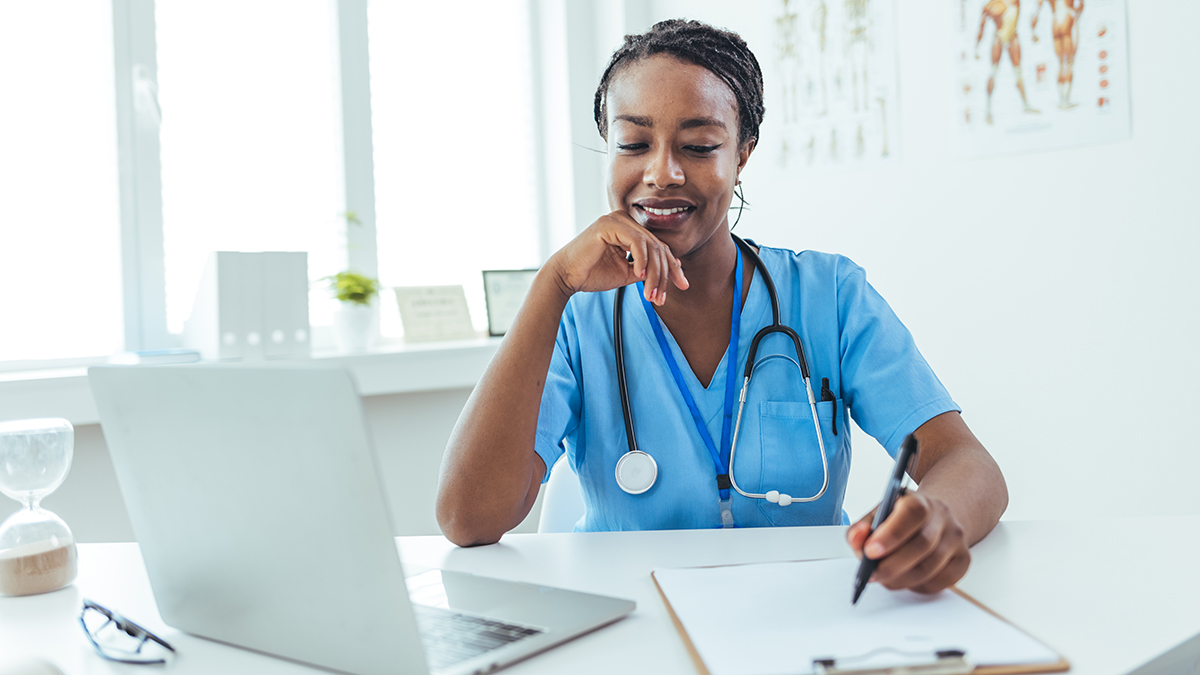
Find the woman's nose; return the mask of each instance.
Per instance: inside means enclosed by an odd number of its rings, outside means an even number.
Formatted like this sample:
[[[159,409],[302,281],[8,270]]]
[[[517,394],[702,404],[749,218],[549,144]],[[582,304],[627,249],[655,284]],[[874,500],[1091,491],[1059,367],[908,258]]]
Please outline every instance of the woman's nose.
[[[660,189],[679,186],[685,183],[683,168],[670,148],[663,148],[653,154],[649,159],[649,163],[645,170],[643,180],[646,185]]]

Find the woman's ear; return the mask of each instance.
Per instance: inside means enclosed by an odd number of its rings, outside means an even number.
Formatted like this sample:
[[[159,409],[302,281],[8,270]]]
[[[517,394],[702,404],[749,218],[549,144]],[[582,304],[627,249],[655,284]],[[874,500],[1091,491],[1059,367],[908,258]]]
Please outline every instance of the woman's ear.
[[[755,138],[751,138],[741,145],[739,149],[739,154],[737,172],[740,173],[747,163],[749,158],[755,147],[757,139]]]

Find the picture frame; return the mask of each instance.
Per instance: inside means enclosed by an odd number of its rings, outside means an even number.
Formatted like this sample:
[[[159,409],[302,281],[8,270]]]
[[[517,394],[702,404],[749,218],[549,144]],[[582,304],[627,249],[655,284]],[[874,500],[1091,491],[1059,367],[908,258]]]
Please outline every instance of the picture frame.
[[[488,330],[489,336],[497,337],[506,334],[525,299],[539,269],[498,270],[482,270],[488,321]]]

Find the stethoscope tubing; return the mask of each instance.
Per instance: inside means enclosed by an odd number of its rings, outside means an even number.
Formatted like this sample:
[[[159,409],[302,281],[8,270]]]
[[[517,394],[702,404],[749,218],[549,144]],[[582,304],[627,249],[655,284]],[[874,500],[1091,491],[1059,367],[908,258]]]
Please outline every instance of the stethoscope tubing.
[[[769,272],[757,252],[738,236],[730,233],[738,248],[747,254],[760,272],[766,286],[772,307],[772,324],[760,329],[753,339],[748,352],[743,384],[739,397],[738,412],[731,442],[728,472],[731,486],[743,497],[762,499],[785,506],[794,503],[814,502],[823,496],[829,485],[828,459],[822,436],[807,362],[801,340],[795,331],[781,322],[781,313],[776,288]],[[734,458],[748,389],[756,364],[755,360],[758,346],[762,339],[771,333],[781,333],[792,339],[798,359],[793,360],[784,355],[770,355],[763,362],[776,357],[785,358],[799,368],[805,387],[823,466],[823,485],[813,497],[794,498],[773,490],[762,494],[743,491],[737,484],[734,472]],[[618,287],[614,303],[614,346],[618,384],[628,447],[628,453],[646,454],[637,449],[626,381],[623,347],[623,331],[622,309],[625,287]]]
[[[744,491],[737,483],[734,468],[734,463],[741,422],[749,384],[751,380],[750,376],[746,376],[739,397],[739,406],[730,449],[729,468],[730,483],[736,492],[745,497],[763,499],[779,504],[779,495],[777,490],[773,500],[771,493],[752,493]],[[814,397],[810,383],[810,378],[804,376],[804,380],[815,432],[817,436],[823,468],[823,484],[818,493],[810,497],[804,498],[789,497],[789,503],[805,503],[819,500],[827,490],[829,482],[829,475],[827,455],[820,428]],[[799,368],[800,364],[785,355],[777,354],[763,358],[762,363],[774,358],[782,358],[794,364]]]
[[[622,334],[623,328],[622,309],[625,287],[619,287],[616,292],[613,321],[614,331],[614,348],[616,359],[616,371],[628,447],[630,453],[638,452],[633,425],[631,409],[626,381],[625,366],[623,354],[623,339]]]
[[[770,297],[772,309],[772,324],[761,329],[757,332],[748,351],[743,385],[739,398],[739,409],[730,448],[729,473],[731,486],[741,495],[750,498],[765,499],[773,503],[781,503],[780,497],[786,497],[787,504],[812,502],[821,498],[827,490],[829,482],[828,460],[821,430],[805,352],[798,334],[791,328],[782,324],[780,306],[774,282],[757,252],[739,237],[731,234],[738,246],[749,256],[760,271]],[[797,356],[796,362],[782,355],[778,355],[794,363],[799,368],[806,392],[823,466],[823,485],[815,495],[803,498],[797,498],[771,491],[762,494],[745,492],[737,485],[733,467],[739,429],[749,385],[753,371],[760,363],[756,361],[757,349],[762,339],[773,333],[782,333],[792,340]],[[765,357],[764,362],[777,355]]]

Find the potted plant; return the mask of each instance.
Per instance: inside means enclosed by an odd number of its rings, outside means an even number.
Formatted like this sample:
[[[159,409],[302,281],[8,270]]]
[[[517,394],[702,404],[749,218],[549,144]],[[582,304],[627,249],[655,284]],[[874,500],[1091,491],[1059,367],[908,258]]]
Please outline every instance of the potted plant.
[[[333,323],[335,341],[340,351],[346,353],[367,351],[373,344],[375,336],[378,332],[378,315],[373,301],[377,297],[379,289],[379,281],[351,271],[345,271],[323,279],[329,283],[329,288],[340,302],[339,308],[334,312]]]

